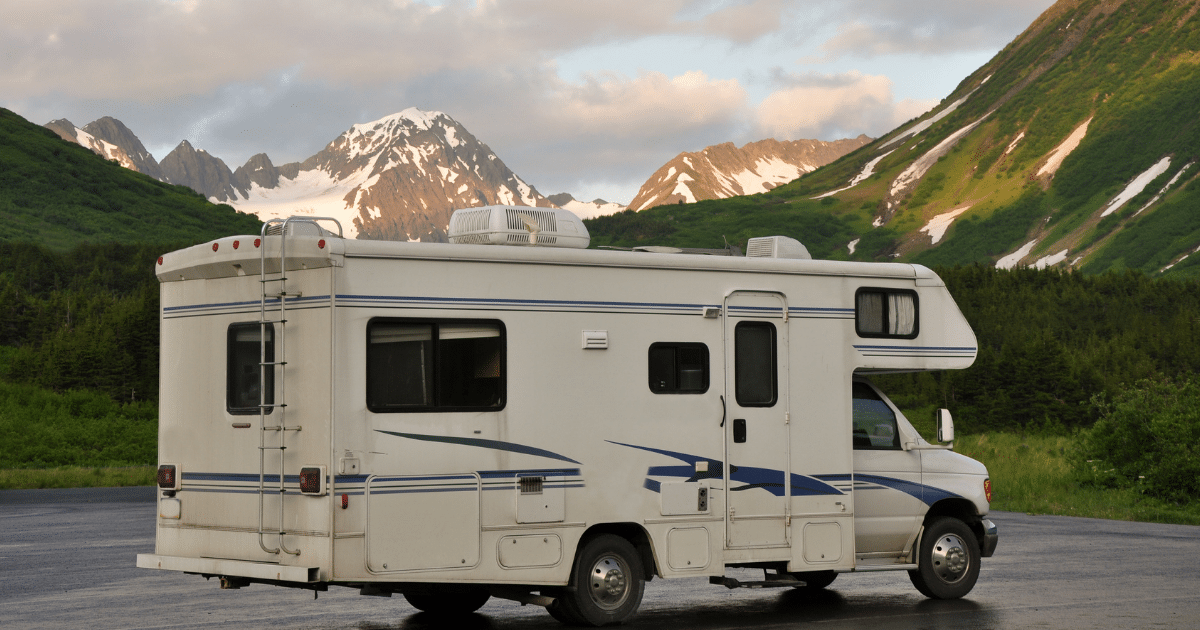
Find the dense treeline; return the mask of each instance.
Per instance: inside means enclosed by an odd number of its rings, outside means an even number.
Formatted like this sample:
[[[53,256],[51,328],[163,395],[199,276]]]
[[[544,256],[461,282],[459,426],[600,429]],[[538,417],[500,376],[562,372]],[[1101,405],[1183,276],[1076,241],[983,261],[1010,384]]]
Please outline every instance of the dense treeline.
[[[967,370],[891,376],[880,379],[900,404],[916,407],[934,403],[954,410],[957,424],[972,429],[1062,429],[1092,425],[1100,415],[1100,408],[1091,402],[1096,395],[1112,398],[1141,379],[1183,377],[1200,370],[1200,284],[1189,280],[1151,279],[1138,272],[1112,273],[1094,276],[1028,269],[1007,271],[978,265],[938,270],[977,336],[980,350],[975,364]]]
[[[158,283],[153,271],[156,258],[179,245],[82,245],[64,255],[32,244],[0,243],[0,372],[7,381],[34,385],[54,391],[85,390],[99,391],[115,401],[156,401],[158,385]]]
[[[1114,400],[1135,383],[1146,379],[1186,379],[1200,368],[1200,283],[1190,280],[1152,279],[1136,271],[1091,276],[1029,269],[1005,271],[981,264],[938,269],[979,340],[979,355],[969,370],[882,376],[876,380],[906,410],[936,405],[951,408],[960,427],[969,431],[987,430],[1058,431],[1093,425],[1104,411],[1093,399]],[[85,245],[63,254],[32,245],[0,243],[0,379],[65,394],[86,389],[122,406],[136,405],[136,416],[152,423],[157,400],[159,287],[153,272],[155,257],[180,245]],[[112,409],[88,412],[111,425]],[[38,461],[53,463],[41,448]],[[88,459],[76,453],[71,461]]]

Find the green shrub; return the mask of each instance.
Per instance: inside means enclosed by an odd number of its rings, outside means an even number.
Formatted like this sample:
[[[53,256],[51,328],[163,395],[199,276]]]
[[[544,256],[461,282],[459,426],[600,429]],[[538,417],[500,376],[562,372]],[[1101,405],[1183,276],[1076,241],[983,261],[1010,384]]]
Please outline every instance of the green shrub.
[[[1189,378],[1175,382],[1165,379],[1141,381],[1115,396],[1111,402],[1099,396],[1092,402],[1100,409],[1101,417],[1091,429],[1084,432],[1075,464],[1080,480],[1093,485],[1122,488],[1134,487],[1149,495],[1178,503],[1186,503],[1200,499],[1200,385]]]

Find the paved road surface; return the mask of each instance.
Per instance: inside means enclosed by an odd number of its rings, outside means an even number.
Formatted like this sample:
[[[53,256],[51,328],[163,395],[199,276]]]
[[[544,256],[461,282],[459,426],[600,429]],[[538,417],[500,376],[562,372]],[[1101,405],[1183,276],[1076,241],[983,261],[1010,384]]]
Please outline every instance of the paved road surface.
[[[978,585],[966,600],[943,602],[921,598],[903,573],[839,576],[829,590],[813,595],[790,589],[728,590],[697,579],[652,581],[632,628],[854,628],[889,629],[1088,628],[1200,628],[1200,528],[993,512],[1001,537],[996,556],[984,561]],[[6,629],[290,628],[370,630],[443,627],[443,621],[415,611],[399,596],[388,599],[359,596],[355,590],[334,588],[314,600],[311,592],[258,585],[222,592],[215,580],[134,568],[136,553],[153,552],[154,490],[150,488],[92,490],[0,491],[0,626]],[[454,624],[456,628],[560,628],[544,609],[493,599],[477,614]],[[730,572],[733,576],[756,580],[761,572]]]

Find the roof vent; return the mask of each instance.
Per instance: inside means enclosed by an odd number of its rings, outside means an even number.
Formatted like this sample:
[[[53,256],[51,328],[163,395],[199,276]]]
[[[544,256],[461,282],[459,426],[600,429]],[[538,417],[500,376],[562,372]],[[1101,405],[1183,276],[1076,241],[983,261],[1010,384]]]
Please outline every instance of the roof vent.
[[[787,259],[808,259],[812,258],[805,246],[795,239],[783,236],[772,236],[748,239],[746,257],[782,258]]]
[[[573,248],[586,248],[590,242],[590,236],[582,220],[568,210],[556,208],[536,208],[520,206],[502,206],[498,205],[456,210],[450,218],[448,233],[448,242],[462,244],[532,245]]]

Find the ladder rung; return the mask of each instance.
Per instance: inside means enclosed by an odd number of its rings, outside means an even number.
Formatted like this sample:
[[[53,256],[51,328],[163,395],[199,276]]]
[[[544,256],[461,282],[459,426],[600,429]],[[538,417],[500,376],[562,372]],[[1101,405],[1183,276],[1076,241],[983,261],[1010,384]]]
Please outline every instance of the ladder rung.
[[[280,365],[279,366],[287,365],[287,361],[282,361],[280,362],[260,362],[259,365],[262,366]]]
[[[273,408],[280,408],[288,406],[286,403],[280,403],[278,404],[261,404],[258,406],[260,409]]]
[[[285,277],[279,277],[281,278],[267,279],[260,279],[260,283],[275,282],[281,282],[287,280],[287,278]]]
[[[279,320],[260,320],[259,324],[285,324],[289,320],[283,319]]]
[[[275,447],[267,446],[260,446],[258,450],[279,450],[281,451],[286,450],[287,446],[279,446]]]

